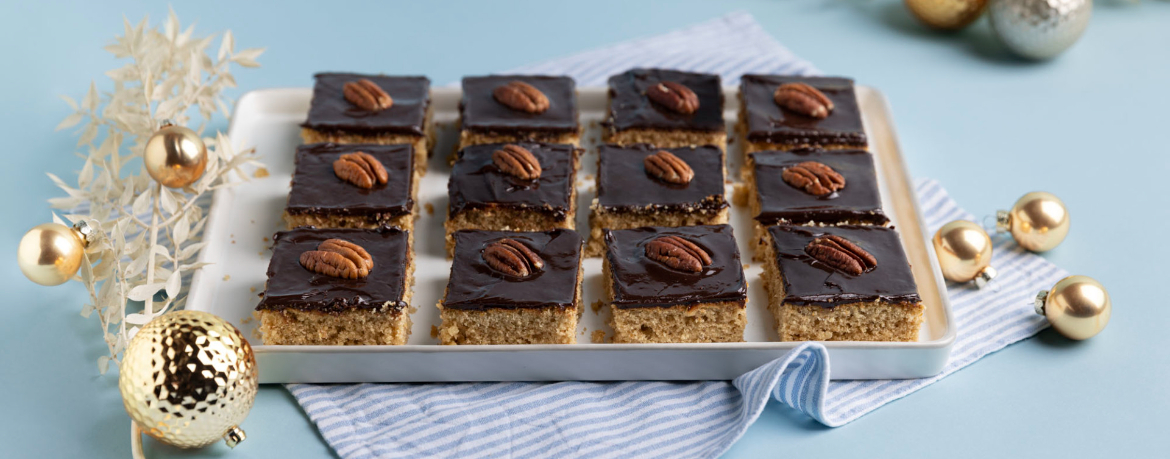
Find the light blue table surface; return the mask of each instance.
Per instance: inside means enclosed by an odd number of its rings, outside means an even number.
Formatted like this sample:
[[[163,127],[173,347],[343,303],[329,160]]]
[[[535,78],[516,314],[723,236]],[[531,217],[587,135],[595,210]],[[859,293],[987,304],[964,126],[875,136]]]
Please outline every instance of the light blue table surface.
[[[849,75],[888,94],[911,173],[940,180],[963,206],[980,216],[1011,205],[1023,193],[1037,189],[1052,191],[1068,203],[1074,223],[1065,244],[1044,256],[1072,272],[1093,276],[1109,288],[1116,308],[1109,329],[1089,342],[1071,343],[1049,330],[841,428],[829,429],[773,403],[727,455],[736,457],[1166,457],[1170,374],[1170,309],[1164,300],[1170,250],[1164,236],[1170,221],[1170,153],[1162,136],[1170,129],[1170,1],[1098,2],[1088,31],[1071,50],[1054,62],[1035,64],[1010,58],[994,39],[985,18],[957,35],[933,33],[916,23],[897,0],[684,1],[667,5],[628,1],[500,3],[409,2],[404,4],[290,1],[270,3],[220,1],[178,2],[174,5],[185,25],[196,20],[201,31],[232,29],[239,47],[267,46],[261,69],[235,72],[241,91],[276,86],[309,86],[312,72],[330,70],[426,74],[439,84],[633,38],[656,34],[741,9],[750,11],[771,34],[829,74]],[[135,1],[9,2],[0,5],[0,43],[4,44],[0,85],[0,172],[0,263],[4,316],[0,324],[0,457],[128,457],[130,427],[113,378],[97,376],[95,360],[105,352],[95,321],[78,316],[85,290],[77,283],[48,289],[24,280],[14,260],[17,242],[25,230],[51,218],[45,199],[62,195],[41,172],[71,177],[82,163],[72,155],[73,137],[52,130],[69,111],[58,94],[83,95],[89,81],[117,65],[100,47],[121,30],[122,17],[163,19],[167,4]],[[280,386],[264,386],[245,424],[249,439],[233,452],[221,445],[198,451],[180,451],[148,441],[149,457],[329,457],[332,453],[290,395]]]

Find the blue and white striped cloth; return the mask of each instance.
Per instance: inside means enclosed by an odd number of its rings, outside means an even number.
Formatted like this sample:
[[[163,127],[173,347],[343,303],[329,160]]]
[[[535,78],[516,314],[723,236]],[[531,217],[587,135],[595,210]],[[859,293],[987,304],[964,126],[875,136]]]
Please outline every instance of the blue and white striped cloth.
[[[950,359],[941,375],[915,380],[829,381],[829,357],[823,345],[808,342],[781,358],[728,382],[512,383],[317,385],[294,384],[287,386],[332,447],[342,458],[401,457],[714,457],[726,451],[752,424],[772,398],[829,426],[839,426],[949,375],[984,356],[1046,328],[1047,322],[1031,310],[1034,293],[1052,285],[1067,273],[1042,258],[1020,249],[1010,238],[997,238],[993,262],[1000,274],[990,287],[980,290],[958,284],[949,287],[958,334]],[[721,73],[730,85],[746,72],[816,74],[817,70],[782,47],[747,14],[735,14],[658,37],[631,42],[517,70],[534,73],[569,73],[582,85],[603,85],[606,76],[637,64]],[[975,218],[955,204],[936,181],[922,180],[916,183],[920,203],[932,231],[950,220]]]

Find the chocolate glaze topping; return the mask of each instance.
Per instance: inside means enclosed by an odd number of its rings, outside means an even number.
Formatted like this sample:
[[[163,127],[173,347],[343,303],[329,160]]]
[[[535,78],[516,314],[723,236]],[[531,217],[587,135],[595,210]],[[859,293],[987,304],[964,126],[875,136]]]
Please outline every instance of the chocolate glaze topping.
[[[598,203],[602,208],[626,211],[639,210],[644,208],[675,210],[698,208],[716,210],[728,207],[724,194],[723,153],[718,147],[708,146],[665,149],[686,162],[694,172],[694,176],[688,184],[673,184],[653,177],[645,171],[644,158],[662,149],[644,144],[625,146],[605,145],[599,147],[598,192]]]
[[[540,163],[542,170],[540,177],[535,180],[523,180],[503,172],[493,163],[492,154],[506,144],[487,144],[470,146],[461,150],[452,170],[448,186],[449,194],[449,215],[455,215],[465,210],[498,207],[525,209],[546,213],[558,218],[565,218],[570,208],[571,191],[574,184],[576,157],[580,151],[571,145],[528,143],[521,142],[516,144],[529,150]]]
[[[612,278],[614,294],[613,304],[620,308],[651,307],[665,307],[703,303],[738,301],[746,301],[746,283],[732,229],[729,225],[708,225],[673,228],[652,227],[624,230],[604,230],[607,249],[606,258]],[[678,236],[694,243],[710,254],[713,262],[698,274],[672,268],[646,257],[645,244],[664,234]]]
[[[388,76],[345,73],[320,73],[315,76],[316,82],[308,116],[302,127],[328,132],[341,131],[364,134],[392,133],[397,134],[424,135],[424,127],[429,101],[429,79],[421,76]],[[370,79],[392,97],[393,105],[386,110],[371,112],[357,107],[345,99],[342,88],[346,82]]]
[[[851,303],[879,301],[893,303],[911,303],[921,301],[910,267],[896,231],[891,228],[868,226],[807,227],[781,225],[768,228],[785,290],[784,302],[797,305],[832,306]],[[817,261],[805,252],[805,247],[814,239],[829,234],[846,238],[871,254],[876,260],[876,267],[859,275],[850,275]]]
[[[443,304],[444,308],[464,310],[482,310],[490,308],[527,308],[550,307],[571,308],[576,306],[579,289],[579,270],[583,240],[575,231],[562,229],[545,232],[506,232],[471,230],[460,230],[454,236],[456,242],[451,274]],[[487,245],[504,238],[508,238],[521,242],[537,254],[544,262],[544,267],[534,275],[521,279],[509,277],[492,269],[483,259],[482,252]]]
[[[744,75],[741,80],[741,95],[745,108],[748,140],[787,145],[842,145],[865,146],[867,141],[860,114],[852,80],[847,78],[762,75]],[[781,108],[774,100],[774,92],[782,83],[805,83],[819,90],[834,103],[834,108],[826,118],[820,120]]]
[[[406,214],[412,211],[414,204],[411,194],[413,176],[412,163],[414,157],[412,145],[366,145],[320,143],[298,146],[296,154],[296,166],[286,211],[292,214],[361,215],[386,218]],[[362,150],[380,161],[387,171],[389,178],[388,183],[367,189],[358,187],[339,178],[333,170],[333,162],[343,154]]]
[[[407,306],[402,300],[405,287],[405,268],[408,258],[408,233],[396,228],[384,228],[376,230],[358,229],[319,229],[307,227],[277,233],[274,237],[273,255],[267,272],[268,281],[257,310],[282,310],[290,308],[304,311],[335,312],[356,309],[382,309],[388,305],[390,311],[400,310]],[[343,239],[362,246],[372,257],[374,266],[367,277],[356,279],[345,279],[315,273],[301,266],[299,258],[303,252],[316,249],[321,242],[332,238]]]
[[[686,130],[695,131],[721,131],[725,129],[723,114],[723,96],[721,82],[719,75],[675,71],[671,70],[636,68],[609,78],[610,110],[605,124],[615,131],[630,129]],[[698,110],[692,114],[680,114],[653,102],[646,95],[646,89],[662,81],[671,81],[685,85],[697,95],[700,103]]]
[[[520,131],[565,132],[579,130],[577,100],[574,80],[568,77],[506,75],[491,75],[493,76],[464,77],[462,81],[463,95],[460,105],[462,128],[473,131],[505,133]],[[541,91],[549,100],[549,109],[539,114],[528,113],[512,109],[494,99],[493,90],[512,81],[521,81],[529,84]]]
[[[766,225],[775,224],[781,220],[797,224],[812,222],[831,224],[848,222],[884,225],[890,220],[883,212],[872,155],[863,150],[798,150],[789,152],[767,151],[750,154],[755,163],[756,192],[760,203],[761,212],[755,219]],[[827,165],[843,176],[846,182],[844,188],[825,196],[815,196],[792,186],[782,179],[781,174],[784,169],[804,161],[817,161]]]

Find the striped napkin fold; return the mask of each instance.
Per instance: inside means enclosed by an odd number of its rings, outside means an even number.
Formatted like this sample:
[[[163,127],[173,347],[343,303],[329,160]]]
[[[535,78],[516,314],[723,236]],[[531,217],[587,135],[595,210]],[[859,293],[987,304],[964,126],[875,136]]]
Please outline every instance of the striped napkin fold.
[[[295,383],[287,386],[333,449],[343,458],[396,457],[713,457],[723,453],[749,428],[772,398],[829,426],[839,426],[949,375],[984,356],[1046,328],[1046,320],[1032,311],[1031,300],[1037,291],[1051,286],[1067,273],[1042,258],[1022,250],[1010,238],[998,238],[992,263],[1001,274],[989,287],[980,290],[964,285],[948,285],[958,335],[950,359],[941,374],[928,378],[905,380],[829,381],[828,351],[818,343],[805,343],[783,357],[728,382],[617,382],[308,385]],[[748,14],[738,13],[656,37],[638,40],[514,70],[518,73],[569,74],[583,86],[602,85],[607,76],[635,66],[654,66],[722,74],[726,84],[735,84],[743,73],[819,74],[815,67],[795,56],[767,34]],[[915,187],[931,232],[950,220],[975,218],[957,206],[936,181],[920,179]]]

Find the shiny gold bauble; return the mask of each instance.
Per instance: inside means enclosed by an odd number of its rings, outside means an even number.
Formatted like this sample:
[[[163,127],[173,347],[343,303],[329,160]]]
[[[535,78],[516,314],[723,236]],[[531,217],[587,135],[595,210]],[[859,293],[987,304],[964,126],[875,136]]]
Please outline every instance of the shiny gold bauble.
[[[1111,302],[1108,292],[1099,282],[1086,276],[1074,275],[1058,281],[1052,289],[1039,292],[1036,298],[1036,312],[1047,317],[1054,329],[1067,338],[1075,340],[1083,340],[1094,336],[1104,329],[1108,323],[1111,315]]]
[[[944,30],[953,30],[962,28],[970,24],[980,16],[985,8],[987,0],[905,0],[905,4],[912,14],[922,22],[931,27]]]
[[[172,188],[182,188],[195,182],[203,175],[207,164],[207,147],[197,133],[185,127],[165,124],[149,138],[145,146],[143,157],[145,167],[150,176],[163,185]]]
[[[1067,235],[1070,225],[1069,213],[1064,203],[1055,195],[1045,192],[1031,192],[1020,198],[1009,211],[997,211],[997,231],[1002,232],[1009,232],[1019,245],[1027,250],[1038,252],[1051,250],[1061,243]]]
[[[237,427],[246,417],[252,407],[258,386],[257,371],[253,350],[240,331],[223,319],[207,312],[182,310],[168,313],[154,319],[137,332],[126,348],[120,365],[119,386],[127,412],[142,431],[165,443],[185,448],[206,446],[223,437],[231,447],[243,439],[243,431]]]
[[[948,280],[959,283],[974,281],[981,288],[998,274],[990,265],[993,247],[991,239],[983,228],[972,222],[964,220],[955,220],[944,225],[936,232],[932,240],[943,275]]]
[[[71,279],[78,271],[82,262],[89,228],[84,222],[73,228],[57,223],[46,223],[37,226],[27,232],[20,241],[18,248],[18,263],[24,275],[34,282],[48,286],[59,285]]]

